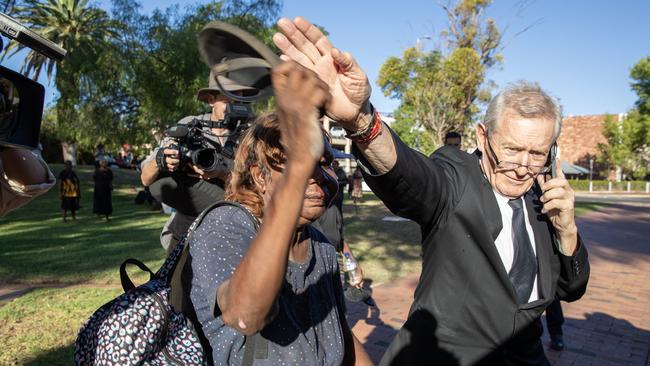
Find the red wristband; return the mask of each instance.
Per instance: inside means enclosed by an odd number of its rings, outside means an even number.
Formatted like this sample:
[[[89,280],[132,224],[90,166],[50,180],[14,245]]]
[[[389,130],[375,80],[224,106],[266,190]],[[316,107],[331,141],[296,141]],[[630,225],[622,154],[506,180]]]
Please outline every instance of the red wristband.
[[[379,113],[375,111],[375,116],[372,127],[367,134],[364,134],[359,136],[349,137],[352,141],[358,144],[366,144],[374,140],[380,133],[382,129],[382,122]]]

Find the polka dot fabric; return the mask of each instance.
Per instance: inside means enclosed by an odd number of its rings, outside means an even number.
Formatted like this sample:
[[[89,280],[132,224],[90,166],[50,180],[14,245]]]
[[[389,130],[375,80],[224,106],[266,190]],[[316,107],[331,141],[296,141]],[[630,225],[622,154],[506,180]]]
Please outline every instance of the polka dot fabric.
[[[344,318],[345,307],[336,254],[334,248],[320,232],[310,227],[309,255],[306,261],[299,263],[289,261],[283,285],[278,298],[279,308],[278,316],[261,331],[261,336],[267,340],[267,359],[254,359],[254,365],[340,365],[343,358],[344,346],[341,322]],[[248,247],[256,235],[256,230],[242,209],[226,205],[210,212],[196,230],[190,242],[189,266],[184,267],[183,287],[189,297],[198,322],[197,326],[210,344],[204,346],[206,353],[211,352],[215,365],[241,365],[245,348],[246,337],[234,329],[224,324],[220,316],[215,317],[216,293],[219,286],[231,276],[245,254]]]

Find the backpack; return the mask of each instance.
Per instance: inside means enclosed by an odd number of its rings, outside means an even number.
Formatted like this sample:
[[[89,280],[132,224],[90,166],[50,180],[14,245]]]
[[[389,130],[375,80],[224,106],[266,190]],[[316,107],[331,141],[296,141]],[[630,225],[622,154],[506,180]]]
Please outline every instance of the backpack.
[[[186,249],[194,231],[211,210],[221,206],[228,205],[239,207],[257,224],[248,211],[236,203],[223,201],[214,204],[201,213],[190,227],[188,231],[155,274],[141,261],[131,258],[124,261],[120,267],[120,278],[125,293],[105,304],[96,311],[81,328],[76,340],[74,358],[75,364],[80,366],[93,365],[179,365],[201,366],[209,364],[193,325],[184,314],[175,310],[170,304],[171,278],[175,268],[181,256]],[[150,280],[135,288],[126,271],[126,264],[133,264],[150,274]],[[260,352],[258,344],[266,346],[263,342],[258,342],[256,338],[262,338],[257,334],[252,347],[245,347],[245,363],[252,362],[252,358]]]

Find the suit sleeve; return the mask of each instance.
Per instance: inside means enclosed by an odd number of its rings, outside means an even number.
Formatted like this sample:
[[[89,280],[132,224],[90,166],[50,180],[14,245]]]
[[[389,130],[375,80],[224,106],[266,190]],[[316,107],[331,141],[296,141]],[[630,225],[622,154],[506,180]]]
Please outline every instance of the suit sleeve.
[[[576,252],[573,256],[566,256],[562,253],[558,253],[561,266],[561,270],[557,288],[557,297],[561,300],[569,302],[575,301],[581,298],[585,292],[590,273],[590,269],[587,250],[580,236],[578,236],[578,248]]]
[[[392,135],[397,155],[397,160],[394,167],[387,173],[380,175],[375,174],[370,164],[354,145],[353,152],[363,167],[363,176],[368,185],[372,190],[394,214],[410,219],[423,226],[437,225],[442,217],[457,203],[461,191],[464,186],[458,172],[458,165],[450,162],[449,154],[439,152],[443,151],[452,152],[443,148],[437,151],[432,159],[406,146],[392,130],[388,129]],[[463,164],[460,159],[456,163]]]

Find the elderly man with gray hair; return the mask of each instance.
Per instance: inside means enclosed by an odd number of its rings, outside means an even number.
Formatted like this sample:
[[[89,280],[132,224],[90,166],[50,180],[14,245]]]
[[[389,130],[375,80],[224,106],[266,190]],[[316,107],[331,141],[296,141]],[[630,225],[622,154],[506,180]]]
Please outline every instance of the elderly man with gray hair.
[[[485,122],[476,126],[478,151],[472,155],[453,147],[443,147],[429,158],[408,147],[385,125],[369,102],[370,86],[366,75],[349,53],[344,53],[335,48],[319,29],[303,18],[281,19],[278,24],[281,33],[274,34],[274,41],[283,53],[282,59],[292,59],[317,72],[330,86],[333,97],[324,112],[344,127],[355,144],[354,153],[363,167],[365,181],[392,212],[419,223],[422,235],[423,257],[422,271],[408,319],[393,341],[382,360],[383,365],[433,364],[438,365],[548,365],[540,339],[542,332],[540,317],[545,308],[556,298],[568,301],[578,300],[584,293],[590,275],[586,249],[579,236],[574,217],[574,194],[555,159],[553,147],[561,129],[561,111],[555,101],[536,84],[518,83],[508,87],[493,99],[487,110]]]

